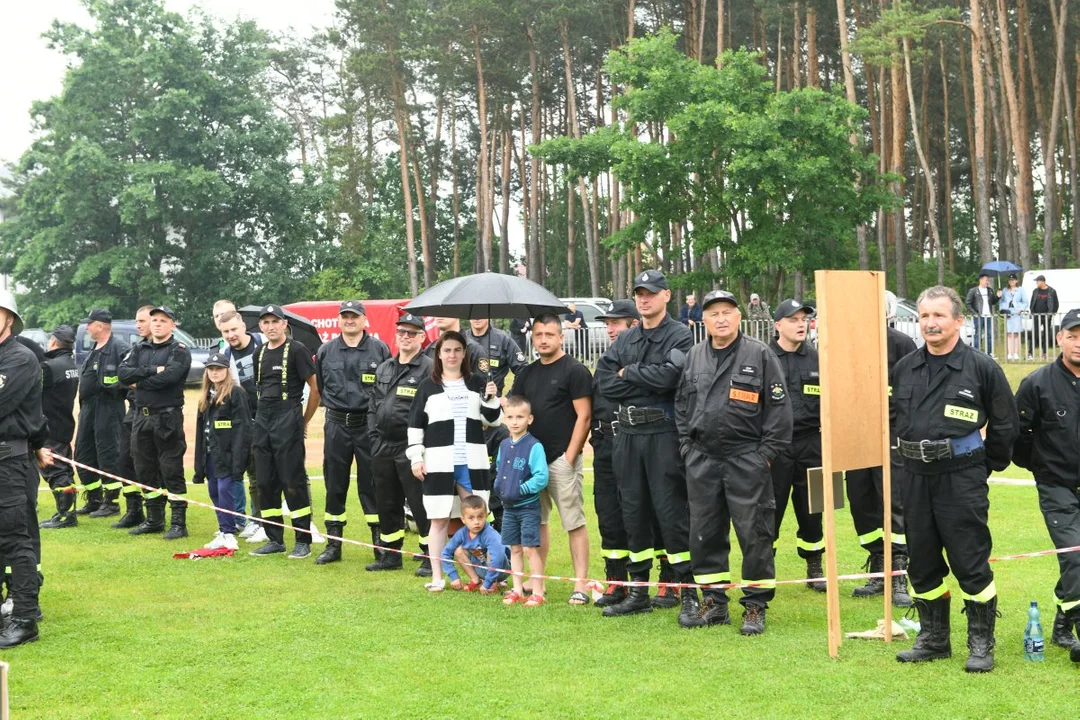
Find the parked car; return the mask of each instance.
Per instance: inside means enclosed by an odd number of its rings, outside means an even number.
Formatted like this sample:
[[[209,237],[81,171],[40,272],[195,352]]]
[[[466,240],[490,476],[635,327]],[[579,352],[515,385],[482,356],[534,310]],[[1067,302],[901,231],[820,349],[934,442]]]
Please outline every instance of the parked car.
[[[563,345],[564,351],[574,355],[583,362],[595,362],[606,349],[609,343],[606,333],[606,326],[599,316],[603,314],[610,308],[610,304],[605,308],[586,299],[560,298],[564,303],[574,302],[578,311],[582,313],[586,327],[580,330],[564,330],[564,340]],[[596,299],[605,302],[603,298]]]
[[[186,383],[188,385],[196,385],[201,383],[206,361],[209,357],[210,349],[198,347],[192,337],[186,332],[176,327],[174,334],[178,340],[186,345],[191,352],[192,360]],[[132,346],[142,340],[136,331],[135,320],[114,320],[112,324],[112,333]],[[75,356],[76,362],[80,367],[95,344],[86,332],[86,324],[81,322],[76,331]]]
[[[602,309],[605,312],[611,309],[613,305],[613,301],[607,298],[601,297],[575,297],[571,298],[559,298],[565,303],[573,302],[579,305],[584,304],[592,305]]]
[[[38,344],[42,349],[43,351],[47,351],[47,347],[50,333],[41,328],[26,328],[19,334],[22,336],[32,340]]]

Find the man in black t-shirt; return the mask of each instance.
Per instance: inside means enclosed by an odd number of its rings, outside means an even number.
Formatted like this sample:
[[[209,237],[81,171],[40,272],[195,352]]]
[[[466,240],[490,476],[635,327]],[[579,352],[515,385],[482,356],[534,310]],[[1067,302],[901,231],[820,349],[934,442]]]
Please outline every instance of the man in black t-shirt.
[[[534,421],[529,430],[543,444],[549,466],[549,480],[547,488],[541,492],[541,556],[545,561],[550,548],[549,516],[552,504],[558,509],[564,529],[568,532],[570,549],[575,577],[579,578],[570,599],[570,605],[588,605],[589,600],[583,578],[587,577],[589,544],[584,512],[582,450],[591,426],[592,378],[586,367],[562,350],[563,331],[559,318],[551,313],[536,317],[533,323],[532,339],[539,358],[516,374],[510,395],[522,395],[531,403]]]
[[[247,395],[249,409],[254,419],[258,406],[258,395],[255,382],[254,353],[265,342],[262,336],[248,333],[242,316],[233,309],[219,315],[215,314],[216,323],[220,331],[225,345],[224,354],[229,358],[234,379],[243,389]],[[251,514],[256,518],[261,518],[261,507],[258,494],[254,453],[250,453],[247,469],[249,495],[251,500]],[[267,538],[259,522],[252,522],[244,527],[238,536],[250,542],[265,542]],[[246,512],[245,501],[241,485],[236,493],[236,511]],[[242,482],[242,478],[234,478],[237,482]]]
[[[287,502],[297,540],[289,559],[304,559],[310,555],[311,534],[310,530],[311,508],[305,464],[305,439],[307,425],[319,407],[320,397],[315,378],[315,368],[312,353],[301,343],[286,336],[287,322],[284,310],[279,305],[266,305],[260,317],[259,326],[268,341],[256,351],[254,358],[258,406],[255,422],[255,442],[253,446],[263,519],[283,522],[282,494]],[[264,529],[269,541],[250,554],[259,556],[285,552],[284,528],[266,523]],[[306,407],[302,412],[301,405],[305,383],[310,391]]]

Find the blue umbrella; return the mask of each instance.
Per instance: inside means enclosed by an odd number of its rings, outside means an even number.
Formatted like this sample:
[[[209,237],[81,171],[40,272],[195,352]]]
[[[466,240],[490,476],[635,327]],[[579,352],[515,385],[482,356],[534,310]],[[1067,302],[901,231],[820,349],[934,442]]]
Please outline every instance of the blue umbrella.
[[[1010,262],[998,260],[989,262],[982,266],[981,272],[986,273],[991,273],[997,275],[1009,273],[1019,273],[1023,268]]]

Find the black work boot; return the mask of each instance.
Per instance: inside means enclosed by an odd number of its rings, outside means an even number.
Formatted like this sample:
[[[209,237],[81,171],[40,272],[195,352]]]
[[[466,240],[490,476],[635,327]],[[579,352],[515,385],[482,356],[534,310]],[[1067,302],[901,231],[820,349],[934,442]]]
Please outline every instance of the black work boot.
[[[432,571],[431,560],[429,556],[429,549],[427,545],[420,545],[420,553],[426,557],[417,557],[416,559],[420,561],[420,565],[417,568],[414,574],[418,577],[432,577]],[[398,555],[399,560],[401,556],[397,553],[393,553],[394,555]]]
[[[975,673],[990,672],[994,666],[994,649],[996,642],[994,634],[998,615],[997,608],[997,598],[993,597],[988,603],[981,603],[965,599],[963,612],[967,615],[968,623],[968,641],[969,657],[964,668],[966,672]]]
[[[379,559],[365,566],[366,571],[384,571],[399,570],[403,569],[403,562],[401,553],[388,550],[381,552]],[[416,575],[420,577],[420,571],[425,566],[421,565],[416,571]],[[427,568],[430,577],[430,564]],[[422,548],[422,552],[426,552],[426,548]],[[395,544],[400,543],[400,541],[395,541]],[[396,548],[400,550],[400,546]]]
[[[651,600],[652,607],[660,609],[667,609],[677,607],[680,603],[678,594],[675,589],[662,585],[658,587],[656,595]],[[660,561],[660,571],[658,580],[662,583],[673,583],[677,582],[676,574],[665,556]]]
[[[913,602],[908,592],[907,581],[907,575],[895,575],[891,577],[892,599],[892,603],[894,607],[908,608],[913,606]],[[901,570],[906,571],[908,567],[908,560],[907,556],[900,554],[894,554],[892,560],[892,567],[893,571],[897,571]]]
[[[99,487],[86,492],[85,497],[84,505],[75,511],[75,515],[89,515],[97,510],[101,507],[103,498],[103,490]]]
[[[76,514],[71,510],[75,500],[75,493],[59,492],[54,492],[57,509],[57,513],[51,518],[41,523],[40,527],[44,529],[55,529],[73,527],[78,526],[78,520]]]
[[[165,531],[164,522],[165,499],[161,497],[146,501],[146,517],[144,521],[134,528],[129,530],[129,534],[134,535],[161,533]]]
[[[112,524],[111,528],[120,529],[133,528],[138,526],[146,519],[143,510],[143,498],[139,492],[125,494],[126,511],[119,521]]]
[[[766,609],[764,606],[753,603],[748,603],[745,607],[743,617],[743,622],[740,629],[740,633],[745,636],[759,635],[765,633]]]
[[[318,556],[315,562],[319,565],[327,564],[340,561],[342,556],[341,540],[333,540],[328,537],[326,543],[326,547]],[[343,537],[344,523],[333,521],[328,521],[326,524],[326,534],[338,537]]]
[[[188,537],[188,532],[186,526],[186,514],[187,506],[186,502],[180,501],[175,501],[170,503],[171,507],[171,512],[170,527],[163,537],[164,540],[173,540]]]
[[[624,600],[616,604],[604,608],[602,612],[604,617],[611,617],[653,612],[653,606],[650,601],[647,585],[628,587],[627,595]],[[631,579],[637,582],[648,582],[648,573],[637,576],[631,576]]]
[[[915,598],[914,603],[920,622],[920,630],[911,649],[899,652],[896,656],[897,662],[924,662],[951,657],[951,643],[950,612],[951,596],[947,594],[934,600]]]
[[[806,577],[811,580],[816,579],[824,578],[821,559],[821,554],[806,558]],[[810,589],[822,593],[826,592],[826,587],[827,583],[823,580],[819,580],[816,582],[812,581],[805,584]]]
[[[382,544],[378,524],[371,524],[369,526],[371,533],[371,543],[373,546],[373,553],[375,562],[379,562],[385,553],[379,548]]]
[[[622,584],[612,584],[613,580],[617,583],[627,581],[626,559],[605,559],[606,577],[608,584],[603,595],[594,602],[595,606],[603,608],[615,605],[623,601],[626,597],[626,586]]]
[[[678,618],[678,622],[681,627],[687,628],[702,627],[704,623],[701,618],[701,605],[698,598],[698,592],[696,588],[681,588],[681,610]]]
[[[1053,624],[1052,636],[1051,640],[1052,644],[1070,650],[1077,645],[1077,640],[1073,632],[1073,623],[1065,613],[1063,613],[1059,607],[1056,612]]]
[[[37,622],[33,619],[11,618],[4,626],[0,634],[0,649],[5,649],[39,640]]]
[[[852,593],[853,597],[870,597],[883,595],[885,584],[884,578],[873,577],[867,579],[865,585],[855,588]],[[872,553],[869,557],[866,567],[870,573],[879,573],[883,572],[884,564],[884,558],[883,554],[877,553]]]
[[[104,492],[104,499],[99,508],[88,515],[93,518],[102,518],[120,514],[120,507],[116,501],[120,493],[119,489],[109,489]]]

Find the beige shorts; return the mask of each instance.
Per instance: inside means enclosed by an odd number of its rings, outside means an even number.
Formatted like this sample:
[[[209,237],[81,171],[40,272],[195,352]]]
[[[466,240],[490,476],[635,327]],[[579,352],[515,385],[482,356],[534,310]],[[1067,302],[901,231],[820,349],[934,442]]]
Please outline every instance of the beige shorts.
[[[547,488],[540,493],[541,513],[541,524],[548,524],[553,502],[560,516],[563,528],[568,532],[584,526],[586,522],[583,501],[583,457],[579,454],[572,466],[566,459],[564,454],[548,465],[549,479]]]

